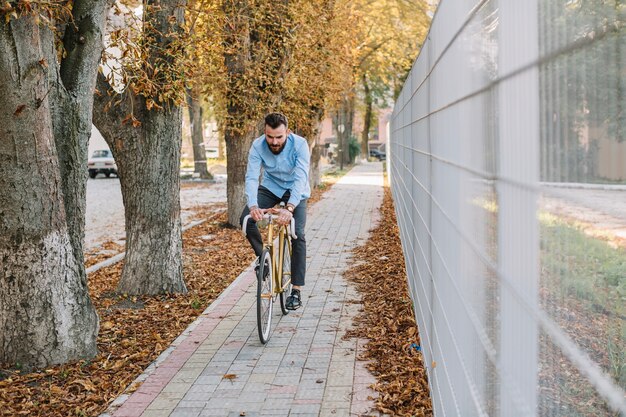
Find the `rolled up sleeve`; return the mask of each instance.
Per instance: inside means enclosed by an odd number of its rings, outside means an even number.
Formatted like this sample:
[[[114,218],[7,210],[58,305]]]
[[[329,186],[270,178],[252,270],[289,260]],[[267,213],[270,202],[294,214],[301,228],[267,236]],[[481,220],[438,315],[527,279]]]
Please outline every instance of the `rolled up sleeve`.
[[[255,146],[252,146],[249,153],[245,182],[245,189],[248,207],[258,206],[257,198],[261,164],[261,157]]]
[[[296,159],[294,177],[294,184],[291,190],[290,197],[288,203],[297,206],[301,200],[303,195],[308,188],[308,177],[310,162],[310,156],[307,141],[301,143],[296,152]]]

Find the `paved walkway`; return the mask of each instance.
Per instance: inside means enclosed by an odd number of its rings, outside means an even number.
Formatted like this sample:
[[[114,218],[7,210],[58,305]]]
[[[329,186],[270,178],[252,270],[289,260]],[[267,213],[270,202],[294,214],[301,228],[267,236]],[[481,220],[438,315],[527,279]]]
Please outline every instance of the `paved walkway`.
[[[251,266],[231,285],[138,380],[143,382],[134,394],[117,398],[109,414],[118,417],[197,416],[354,416],[379,415],[371,411],[373,402],[367,398],[376,395],[367,387],[375,381],[366,369],[364,363],[356,359],[365,344],[363,340],[344,340],[343,336],[360,308],[356,291],[342,276],[347,267],[352,249],[366,241],[369,231],[377,221],[383,194],[382,163],[371,163],[355,167],[344,177],[310,210],[307,227],[308,257],[307,284],[303,290],[303,308],[282,317],[279,305],[275,305],[271,339],[265,346],[259,342],[256,327],[256,280]]]

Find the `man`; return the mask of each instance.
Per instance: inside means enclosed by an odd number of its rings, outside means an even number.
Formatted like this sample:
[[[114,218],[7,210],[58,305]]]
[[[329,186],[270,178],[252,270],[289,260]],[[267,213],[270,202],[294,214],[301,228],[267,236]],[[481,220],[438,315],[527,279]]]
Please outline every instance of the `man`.
[[[292,241],[292,257],[291,261],[292,283],[292,292],[287,299],[286,308],[290,310],[297,310],[302,304],[300,291],[304,283],[306,267],[306,242],[304,233],[306,220],[306,201],[310,194],[309,178],[308,178],[310,158],[308,143],[305,139],[290,132],[287,117],[280,113],[270,113],[265,118],[265,134],[254,140],[249,153],[245,185],[247,206],[243,211],[240,221],[241,225],[246,215],[250,214],[252,221],[248,223],[246,234],[258,258],[262,254],[263,244],[261,235],[255,223],[263,218],[264,213],[281,201],[286,202],[286,208],[273,213],[278,215],[278,224],[289,224],[293,216],[295,222],[295,231],[298,238]],[[261,184],[258,183],[262,166],[263,174]]]

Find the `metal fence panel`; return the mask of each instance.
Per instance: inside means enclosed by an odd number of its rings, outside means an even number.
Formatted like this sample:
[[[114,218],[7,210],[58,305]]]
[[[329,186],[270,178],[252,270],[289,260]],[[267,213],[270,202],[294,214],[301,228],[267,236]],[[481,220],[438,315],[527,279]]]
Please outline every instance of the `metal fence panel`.
[[[564,202],[565,187],[586,191],[592,183],[612,181],[626,183],[625,93],[626,63],[625,5],[620,2],[564,0],[442,0],[429,33],[394,108],[388,154],[391,182],[412,298],[431,390],[434,412],[438,416],[611,416],[626,412],[626,333],[624,303],[626,296],[626,239],[589,236],[574,216],[555,209],[560,204],[576,211],[576,204]],[[618,225],[626,229],[626,204],[612,212]],[[613,198],[626,200],[626,186],[616,185]],[[568,191],[569,201],[585,197],[581,192]]]

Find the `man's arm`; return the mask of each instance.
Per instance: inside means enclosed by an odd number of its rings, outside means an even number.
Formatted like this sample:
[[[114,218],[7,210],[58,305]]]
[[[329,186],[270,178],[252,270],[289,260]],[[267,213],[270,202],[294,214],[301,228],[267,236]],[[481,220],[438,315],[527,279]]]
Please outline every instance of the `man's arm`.
[[[261,157],[254,145],[250,149],[245,180],[245,189],[248,208],[258,207],[257,196],[258,192],[261,163]]]
[[[299,204],[301,197],[308,185],[308,177],[309,173],[310,157],[308,145],[306,141],[302,141],[296,152],[296,163],[294,177],[294,184],[290,194],[288,205],[295,207]]]

